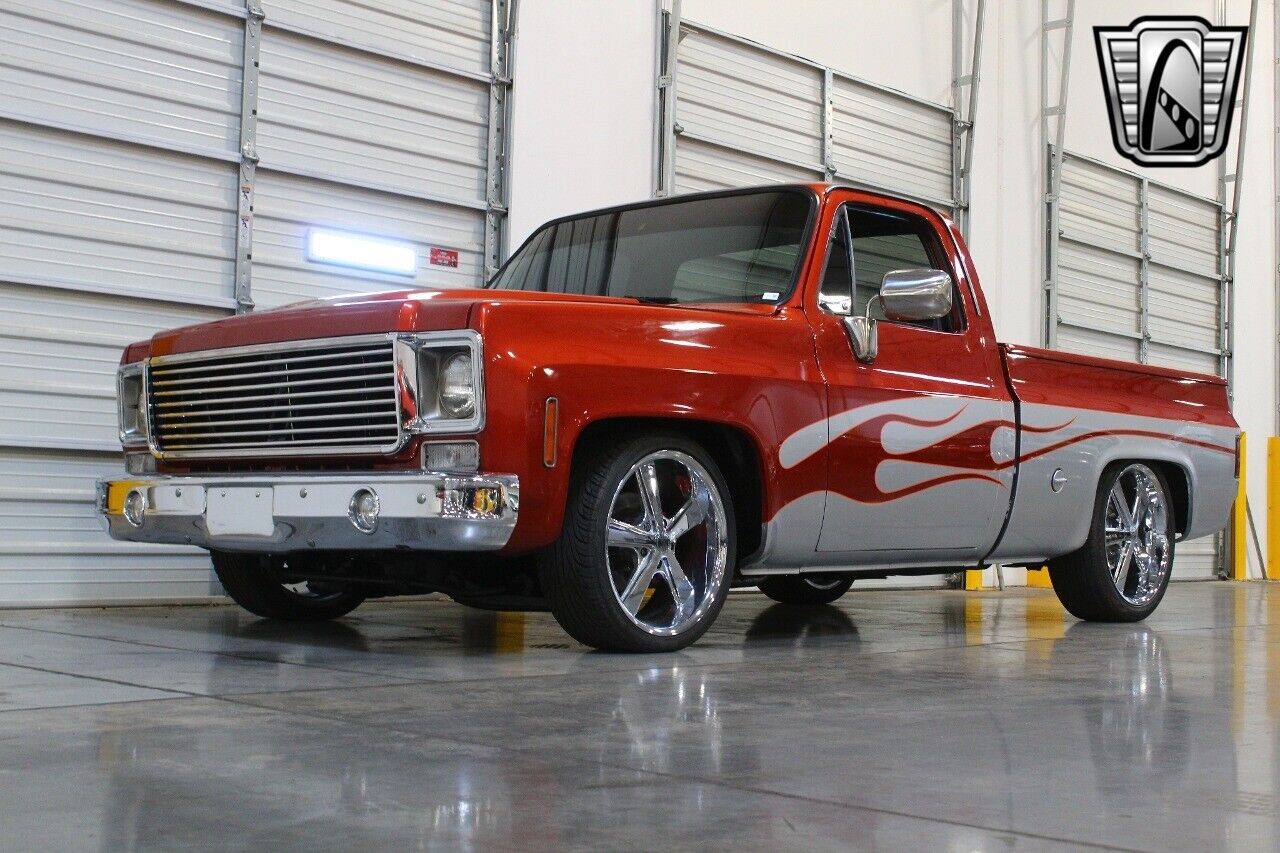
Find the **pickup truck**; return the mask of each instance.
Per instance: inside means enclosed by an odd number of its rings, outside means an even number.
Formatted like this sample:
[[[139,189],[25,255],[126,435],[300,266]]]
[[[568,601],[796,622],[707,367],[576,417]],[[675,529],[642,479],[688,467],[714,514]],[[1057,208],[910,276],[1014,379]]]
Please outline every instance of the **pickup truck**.
[[[117,379],[127,475],[99,484],[99,510],[114,538],[205,547],[229,597],[261,618],[310,620],[340,617],[369,597],[438,591],[472,607],[548,609],[571,636],[592,647],[629,651],[672,651],[695,641],[716,618],[732,586],[757,586],[772,599],[799,605],[833,602],[858,578],[949,573],[992,563],[1047,567],[1063,606],[1085,620],[1138,621],[1154,611],[1168,586],[1176,541],[1213,534],[1225,525],[1238,483],[1239,434],[1221,378],[998,342],[973,262],[954,224],[926,205],[846,187],[810,184],[760,187],[647,201],[558,219],[535,231],[484,288],[403,290],[313,301],[165,332],[126,348]]]

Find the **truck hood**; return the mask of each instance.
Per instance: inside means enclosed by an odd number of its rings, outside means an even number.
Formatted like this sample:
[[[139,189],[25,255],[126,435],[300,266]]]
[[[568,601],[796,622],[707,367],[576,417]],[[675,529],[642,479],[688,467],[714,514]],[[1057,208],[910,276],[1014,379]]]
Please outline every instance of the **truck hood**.
[[[400,331],[409,332],[468,328],[474,308],[480,304],[498,306],[504,303],[541,303],[553,308],[574,305],[641,305],[634,299],[551,293],[473,289],[403,290],[348,295],[308,301],[161,332],[151,339],[149,352],[135,352],[131,346],[126,362],[149,355],[158,356],[267,343]],[[714,309],[753,313],[770,313],[774,305],[718,305]],[[648,310],[661,306],[644,305]]]

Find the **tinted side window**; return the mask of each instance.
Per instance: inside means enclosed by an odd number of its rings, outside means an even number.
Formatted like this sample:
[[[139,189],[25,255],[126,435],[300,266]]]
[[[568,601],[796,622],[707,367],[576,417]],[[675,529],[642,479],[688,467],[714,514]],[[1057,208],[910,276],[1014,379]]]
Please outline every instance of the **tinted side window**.
[[[820,291],[820,305],[824,310],[841,315],[851,315],[853,310],[853,290],[848,225],[845,215],[846,208],[842,208],[838,215],[828,243],[828,251]]]
[[[865,312],[869,303],[878,293],[885,274],[893,270],[928,268],[949,269],[932,228],[923,219],[890,211],[865,209],[849,206],[847,212],[852,239],[855,286],[854,311],[859,314]],[[913,322],[905,324],[947,332],[961,331],[964,325],[962,302],[953,282],[953,310],[951,314],[938,320]],[[878,301],[871,306],[871,317],[884,319]]]

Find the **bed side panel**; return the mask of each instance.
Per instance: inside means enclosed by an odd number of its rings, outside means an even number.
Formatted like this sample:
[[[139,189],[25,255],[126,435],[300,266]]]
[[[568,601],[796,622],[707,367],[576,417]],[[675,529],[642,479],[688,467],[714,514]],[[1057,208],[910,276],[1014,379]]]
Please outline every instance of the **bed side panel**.
[[[1101,473],[1113,461],[1131,459],[1151,460],[1176,464],[1187,474],[1191,503],[1186,539],[1211,534],[1225,525],[1235,493],[1235,443],[1239,430],[1230,413],[1225,386],[1217,381],[1116,364],[1086,363],[1028,349],[1006,348],[1007,367],[1013,389],[1021,402],[1022,435],[1018,489],[1007,533],[990,559],[1009,562],[1043,559],[1074,551],[1085,541]]]

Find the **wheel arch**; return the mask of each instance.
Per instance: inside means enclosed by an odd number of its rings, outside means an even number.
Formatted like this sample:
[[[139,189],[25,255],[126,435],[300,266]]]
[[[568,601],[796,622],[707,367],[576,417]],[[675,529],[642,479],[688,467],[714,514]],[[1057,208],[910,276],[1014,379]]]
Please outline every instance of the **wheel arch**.
[[[1186,533],[1190,525],[1192,507],[1191,502],[1191,473],[1182,463],[1158,459],[1148,461],[1162,473],[1169,486],[1175,514],[1175,532],[1180,536]]]
[[[762,544],[762,527],[767,488],[762,455],[758,442],[742,427],[726,423],[699,419],[618,416],[594,420],[580,430],[573,443],[569,469],[576,472],[577,463],[594,448],[632,434],[661,431],[679,434],[699,444],[713,459],[728,485],[736,522],[737,560],[739,564],[756,552]]]
[[[1197,485],[1190,461],[1183,454],[1149,446],[1128,446],[1115,448],[1098,459],[1090,479],[1086,480],[1091,497],[1087,512],[1081,512],[1069,535],[1063,538],[1063,547],[1045,556],[1051,557],[1072,552],[1083,545],[1088,535],[1093,512],[1103,480],[1110,471],[1127,464],[1140,463],[1159,469],[1169,484],[1175,519],[1175,532],[1179,537],[1191,529],[1194,493]]]
[[[1100,487],[1104,476],[1109,472],[1129,464],[1144,464],[1156,469],[1162,474],[1170,489],[1170,497],[1174,510],[1175,531],[1179,536],[1188,530],[1191,516],[1192,475],[1186,462],[1165,457],[1136,454],[1109,459],[1101,468],[1095,486],[1095,494]]]

